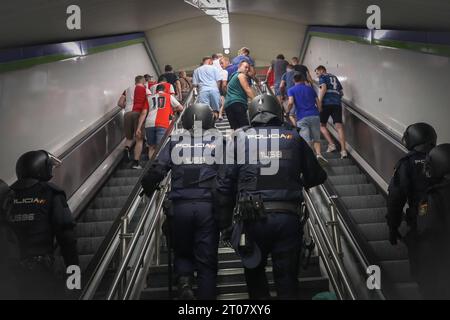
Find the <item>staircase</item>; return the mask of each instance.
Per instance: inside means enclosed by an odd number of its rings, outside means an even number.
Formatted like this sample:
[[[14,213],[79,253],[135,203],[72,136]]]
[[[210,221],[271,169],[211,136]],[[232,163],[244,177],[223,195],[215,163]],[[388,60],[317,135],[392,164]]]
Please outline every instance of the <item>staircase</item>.
[[[121,163],[92,201],[84,213],[80,214],[81,218],[77,223],[76,232],[79,257],[81,270],[84,271],[97,251],[100,245],[109,231],[113,223],[124,206],[126,201],[134,188],[144,170],[129,169],[130,163]]]
[[[218,256],[219,259],[217,285],[217,298],[220,300],[237,300],[248,299],[247,287],[245,281],[244,270],[239,257],[232,248],[226,247],[222,245],[219,249]],[[147,287],[141,294],[141,300],[156,300],[169,299],[176,296],[176,285],[173,286],[173,297],[169,296],[168,280],[167,247],[162,247],[160,256],[161,260],[161,265],[151,267],[148,274],[147,281]],[[312,256],[310,262],[310,267],[306,270],[299,270],[299,274],[300,290],[298,299],[310,300],[315,294],[329,290],[329,280],[321,274],[318,256]],[[272,262],[269,256],[266,272],[270,287],[272,296],[275,297],[275,288],[273,279]],[[227,136],[230,134],[230,127],[226,116],[222,121],[216,122],[216,128],[223,134]],[[194,292],[197,287],[194,286]]]
[[[219,267],[217,281],[217,300],[241,300],[248,299],[247,288],[244,275],[244,270],[242,266],[240,258],[235,253],[233,249],[222,246],[219,250]],[[141,300],[165,300],[170,299],[169,295],[168,280],[167,249],[162,247],[161,254],[161,265],[151,267],[148,274],[147,283],[147,288],[142,291],[141,296]],[[299,271],[299,276],[300,290],[298,299],[305,300],[309,300],[318,293],[329,290],[329,280],[321,275],[318,256],[313,256],[310,261],[310,265],[308,269]],[[272,270],[272,262],[269,256],[266,272],[272,296],[276,296]],[[173,287],[173,297],[176,297],[176,284]],[[198,287],[194,285],[194,293]]]
[[[329,161],[329,165],[325,168],[328,174],[328,182],[331,190],[330,194],[338,195],[338,200],[342,207],[343,214],[348,213],[348,220],[353,224],[355,231],[363,242],[362,247],[367,249],[367,253],[374,258],[382,271],[381,279],[383,292],[388,299],[421,299],[417,285],[411,277],[407,247],[400,241],[397,246],[392,246],[389,241],[389,233],[385,217],[387,213],[386,199],[366,173],[361,170],[353,159],[340,159],[340,153],[338,151],[331,153],[323,153],[324,157]],[[326,150],[326,142],[322,140],[322,150]],[[383,288],[383,283],[388,284],[388,288]],[[402,229],[400,233],[405,234],[406,230]]]

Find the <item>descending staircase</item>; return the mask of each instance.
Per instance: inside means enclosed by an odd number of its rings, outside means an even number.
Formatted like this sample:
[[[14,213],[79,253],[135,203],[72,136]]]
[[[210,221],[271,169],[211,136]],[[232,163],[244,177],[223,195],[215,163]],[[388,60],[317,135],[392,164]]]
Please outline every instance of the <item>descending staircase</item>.
[[[374,264],[378,264],[382,271],[381,283],[383,292],[388,299],[420,299],[417,284],[412,280],[410,270],[407,248],[403,243],[399,242],[397,246],[392,246],[389,241],[389,233],[385,217],[387,213],[386,199],[366,173],[359,168],[353,159],[340,159],[340,153],[336,151],[332,153],[323,153],[324,157],[329,161],[329,165],[325,168],[328,174],[328,187],[332,193],[338,196],[338,201],[342,209],[342,213],[347,215],[348,221],[353,227],[355,236],[360,239],[361,245],[366,251],[367,255],[372,258]],[[322,150],[326,150],[326,143],[322,141]],[[404,228],[400,233],[405,234]]]

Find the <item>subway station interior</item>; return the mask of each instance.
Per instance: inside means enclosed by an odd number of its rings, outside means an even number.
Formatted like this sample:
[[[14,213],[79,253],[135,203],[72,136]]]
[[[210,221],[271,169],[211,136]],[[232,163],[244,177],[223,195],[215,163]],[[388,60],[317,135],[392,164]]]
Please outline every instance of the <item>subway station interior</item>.
[[[402,221],[396,230],[399,242],[392,244],[392,229],[387,221],[392,183],[400,162],[413,152],[405,143],[404,134],[412,124],[426,123],[435,129],[435,146],[450,144],[450,2],[443,0],[166,0],[33,0],[1,1],[0,27],[0,180],[13,187],[19,178],[17,160],[28,151],[45,150],[49,158],[58,160],[50,181],[65,195],[74,224],[78,268],[67,270],[58,241],[54,240],[54,250],[45,254],[50,257],[52,274],[65,289],[53,299],[106,300],[181,300],[176,271],[177,258],[163,227],[167,218],[167,201],[175,177],[169,172],[150,196],[144,194],[141,182],[173,135],[183,129],[183,112],[200,101],[202,86],[189,85],[178,98],[184,110],[175,113],[151,157],[145,144],[135,168],[124,154],[126,143],[126,111],[120,103],[128,88],[134,90],[136,76],[150,75],[155,82],[166,72],[185,72],[189,78],[207,57],[220,54],[232,61],[246,49],[253,60],[249,67],[254,72],[249,87],[255,97],[271,96],[278,102],[280,76],[292,65],[291,58],[298,57],[298,64],[306,66],[312,79],[307,85],[319,92],[322,85],[317,69],[320,65],[342,85],[342,126],[347,142],[342,151],[339,131],[331,119],[324,124],[339,150],[327,152],[331,147],[322,134],[320,140],[327,179],[316,187],[300,189],[301,198],[296,205],[309,217],[303,224],[302,250],[295,265],[298,285],[295,300],[429,300],[430,288],[422,289],[418,268],[428,268],[426,273],[431,274],[435,265],[450,266],[450,242],[427,248],[427,254],[412,254],[423,242],[405,236],[411,233],[405,213],[413,210],[407,205],[399,211]],[[218,240],[214,300],[251,300],[241,257],[226,241]],[[6,259],[1,264],[1,299],[24,299]],[[277,269],[270,253],[264,269],[271,300],[278,298],[285,268]],[[450,274],[433,280],[440,291],[430,296],[434,299],[450,299]],[[234,136],[225,111],[213,124],[227,140]],[[450,213],[447,204],[433,220],[450,235]],[[19,212],[14,221],[1,218],[2,244],[9,226],[30,217],[29,212]],[[198,293],[201,266],[196,265],[191,284],[194,296]],[[287,62],[281,75],[276,68],[281,54]],[[43,256],[33,255],[33,268],[39,268]],[[278,106],[285,109],[291,96],[290,91]],[[268,74],[275,69],[275,84],[268,83]],[[19,208],[22,200],[15,197],[12,206]],[[24,266],[22,247],[18,265]],[[428,259],[426,267],[414,260]],[[443,181],[450,179],[446,171]]]

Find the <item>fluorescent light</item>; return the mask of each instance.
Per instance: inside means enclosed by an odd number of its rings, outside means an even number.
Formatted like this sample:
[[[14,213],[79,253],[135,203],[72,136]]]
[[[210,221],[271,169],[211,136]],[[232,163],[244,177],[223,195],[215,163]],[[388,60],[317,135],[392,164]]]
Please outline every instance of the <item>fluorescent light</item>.
[[[183,1],[203,11],[206,15],[210,16],[216,20],[221,24],[223,47],[224,50],[229,52],[230,46],[230,38],[229,19],[228,6],[226,0],[185,0]]]
[[[230,47],[230,31],[229,24],[222,24],[221,27],[222,31],[222,35],[223,47],[225,49],[229,49]]]

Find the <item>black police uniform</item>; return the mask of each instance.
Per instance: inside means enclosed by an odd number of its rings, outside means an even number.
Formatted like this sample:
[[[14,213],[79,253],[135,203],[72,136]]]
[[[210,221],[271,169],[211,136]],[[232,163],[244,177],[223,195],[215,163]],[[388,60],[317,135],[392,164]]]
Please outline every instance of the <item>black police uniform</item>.
[[[390,232],[390,243],[396,246],[397,240],[403,237],[398,231],[403,219],[403,208],[408,202],[405,219],[409,228],[407,233],[403,239],[408,248],[408,252],[410,265],[410,270],[413,277],[417,280],[417,272],[420,261],[418,253],[418,239],[417,218],[425,208],[427,195],[426,194],[427,189],[432,185],[433,180],[425,176],[425,160],[429,151],[435,146],[437,138],[436,133],[430,125],[423,123],[416,123],[407,128],[402,141],[410,152],[398,162],[388,188],[387,210],[387,221]]]
[[[427,176],[434,178],[436,182],[427,191],[427,195],[426,202],[423,209],[419,213],[417,217],[417,228],[415,249],[417,258],[416,277],[421,293],[425,299],[450,299],[450,276],[449,272],[450,268],[450,179],[444,176],[450,174],[450,144],[445,144],[435,147],[429,154],[426,161],[426,168]]]
[[[44,151],[34,151],[26,154],[19,159],[17,167],[17,173],[19,180],[10,187],[14,192],[13,204],[7,219],[18,240],[20,253],[20,262],[16,270],[19,290],[21,299],[64,299],[64,289],[65,283],[57,277],[54,271],[54,239],[56,239],[61,251],[66,267],[79,264],[75,237],[73,231],[75,224],[66,200],[66,195],[61,189],[51,183],[47,182],[51,177],[51,166],[49,162],[48,154]]]
[[[170,222],[170,226],[174,251],[174,271],[178,278],[179,295],[186,299],[191,298],[188,294],[182,293],[184,289],[191,290],[192,286],[194,271],[197,270],[197,298],[203,300],[216,298],[216,282],[218,257],[219,229],[213,208],[213,188],[218,167],[218,163],[209,163],[206,158],[208,155],[221,157],[224,144],[219,131],[215,129],[203,132],[199,130],[192,130],[172,135],[142,180],[142,185],[146,194],[150,197],[156,187],[171,169],[171,189],[169,197],[172,203]],[[213,114],[209,106],[205,104],[194,104],[184,112],[182,120],[183,126],[188,129],[193,129],[193,118],[202,122],[202,115],[207,117],[203,119],[204,130],[213,127]],[[172,157],[177,155],[177,161]]]
[[[426,200],[426,191],[430,184],[430,180],[425,176],[424,169],[424,165],[427,153],[412,150],[396,164],[395,171],[388,188],[388,224],[391,229],[398,229],[403,219],[403,208],[408,201],[409,207],[406,212],[406,222],[410,228],[415,228],[416,224],[416,219],[420,203]]]
[[[245,273],[250,299],[266,299],[270,297],[269,288],[265,272],[268,254],[272,255],[273,271],[278,299],[297,298],[298,290],[298,277],[299,260],[303,231],[300,214],[300,205],[303,200],[302,189],[318,185],[326,181],[326,174],[319,164],[311,149],[295,129],[282,125],[282,109],[273,97],[264,95],[255,98],[249,108],[251,122],[254,128],[245,128],[235,132],[236,163],[223,166],[219,172],[217,183],[218,194],[231,199],[237,195],[237,210],[238,226],[246,231],[244,242],[255,245],[261,257],[255,268],[255,261],[246,261],[245,254],[235,247],[243,260]],[[263,170],[278,162],[278,170],[271,175],[265,175]],[[239,156],[239,145],[243,145],[245,160]],[[266,150],[257,147],[260,142],[267,146]],[[252,116],[253,109],[259,109],[258,114]],[[256,162],[250,161],[251,157],[256,157]],[[241,236],[233,234],[233,238]]]

